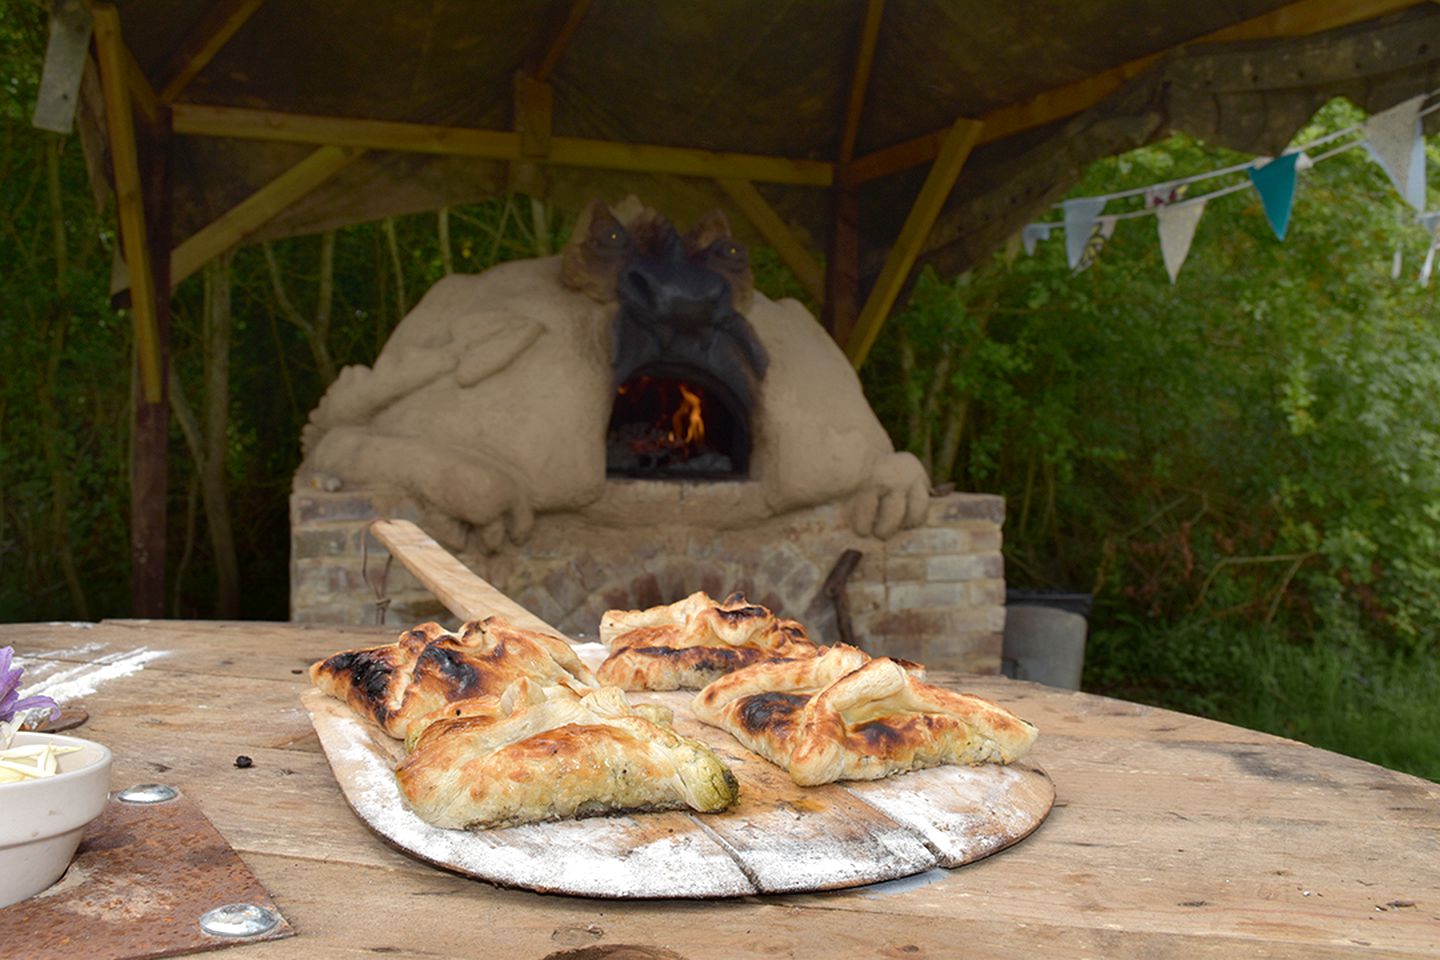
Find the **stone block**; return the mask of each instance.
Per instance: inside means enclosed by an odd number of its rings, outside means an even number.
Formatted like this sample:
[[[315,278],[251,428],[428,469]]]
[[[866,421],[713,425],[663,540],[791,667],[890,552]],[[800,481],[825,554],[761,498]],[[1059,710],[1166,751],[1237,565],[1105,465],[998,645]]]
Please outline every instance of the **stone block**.
[[[1005,581],[1001,579],[986,579],[973,581],[965,584],[965,590],[970,604],[974,606],[984,606],[991,605],[1002,606],[1005,602]]]
[[[291,503],[292,529],[319,522],[347,520],[371,520],[379,516],[373,501],[369,495],[358,493],[339,493],[329,494],[315,492],[292,494]]]
[[[919,555],[902,555],[887,556],[883,565],[883,580],[890,582],[922,582],[928,579],[928,565],[930,557]]]
[[[999,525],[1003,524],[1005,513],[1005,502],[1002,496],[987,494],[965,493],[956,493],[932,499],[927,519],[930,524],[949,524],[957,521],[984,520]]]
[[[324,525],[299,529],[292,535],[292,558],[299,559],[342,556],[349,552],[353,534],[351,527],[340,525]]]
[[[923,527],[896,534],[887,544],[887,551],[890,556],[956,554],[970,553],[970,532],[963,529],[944,527]]]
[[[948,608],[966,605],[966,587],[960,584],[948,583],[900,583],[889,585],[887,589],[888,608],[895,611],[930,608]]]
[[[1003,577],[1003,557],[998,553],[983,554],[935,556],[926,557],[924,579],[931,581],[959,582]]]

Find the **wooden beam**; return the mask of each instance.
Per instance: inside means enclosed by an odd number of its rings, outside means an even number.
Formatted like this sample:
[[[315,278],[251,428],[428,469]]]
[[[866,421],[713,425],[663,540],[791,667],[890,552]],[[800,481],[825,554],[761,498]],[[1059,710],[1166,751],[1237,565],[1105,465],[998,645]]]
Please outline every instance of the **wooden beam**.
[[[1303,36],[1352,24],[1418,5],[1417,0],[1303,0],[1161,51],[1134,60],[990,112],[980,118],[985,125],[980,144],[993,142],[1079,113],[1099,103],[1168,53],[1190,45]],[[941,129],[858,158],[844,170],[844,181],[857,184],[918,166],[934,158],[947,131]]]
[[[338,147],[322,147],[179,244],[172,253],[170,264],[170,285],[172,289],[215,257],[241,242],[281,212],[359,157],[362,151]]]
[[[855,325],[845,342],[846,353],[857,369],[862,365],[902,288],[966,159],[981,136],[981,123],[962,118],[952,126],[905,221]]]
[[[522,159],[520,133],[371,120],[291,114],[260,110],[178,103],[173,106],[177,134],[303,143],[505,160]],[[572,137],[552,137],[548,164],[717,178],[727,178],[822,187],[830,186],[834,178],[834,166],[827,162],[738,153],[724,153],[688,148],[620,143]]]
[[[867,0],[865,17],[858,46],[844,120],[839,156],[841,166],[849,163],[852,158],[869,82],[879,30],[884,11],[884,0]]]
[[[860,238],[858,192],[851,187],[840,185],[830,192],[831,229],[825,269],[825,296],[821,313],[822,324],[837,344],[843,345],[854,328],[859,312]]]
[[[536,80],[542,83],[547,83],[559,61],[589,9],[591,0],[573,0],[565,21],[547,49],[533,75]]]
[[[152,131],[164,127],[168,129],[170,118],[167,114],[163,116],[164,110],[146,76],[127,47],[124,47],[125,75],[129,88],[132,105],[139,114],[145,126]]]
[[[816,303],[823,304],[825,295],[823,270],[810,253],[750,181],[722,179],[717,182],[776,252]]]
[[[118,13],[113,5],[106,3],[93,6],[94,33],[99,60],[122,246],[131,278],[132,291],[131,306],[136,355],[144,401],[158,404],[163,396],[163,377],[156,311],[156,289],[154,284],[131,104],[127,54],[121,37]]]
[[[159,99],[169,104],[193,80],[258,9],[264,0],[222,0],[209,6],[208,11],[182,41],[171,56],[161,74]]]

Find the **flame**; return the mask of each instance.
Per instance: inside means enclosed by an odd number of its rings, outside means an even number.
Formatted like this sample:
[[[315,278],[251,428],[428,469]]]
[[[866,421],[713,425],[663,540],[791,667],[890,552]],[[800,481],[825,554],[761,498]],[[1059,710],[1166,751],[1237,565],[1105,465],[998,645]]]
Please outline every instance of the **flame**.
[[[687,449],[702,443],[705,437],[705,430],[700,397],[683,384],[678,384],[683,399],[672,418],[672,429],[671,434],[672,442],[677,442]]]

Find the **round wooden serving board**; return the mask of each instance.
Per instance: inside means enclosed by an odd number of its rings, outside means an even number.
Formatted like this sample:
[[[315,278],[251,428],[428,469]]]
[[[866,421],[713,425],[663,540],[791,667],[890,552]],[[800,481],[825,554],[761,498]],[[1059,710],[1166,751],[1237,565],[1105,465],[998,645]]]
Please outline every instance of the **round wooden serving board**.
[[[1056,793],[1042,769],[1028,764],[933,768],[880,780],[800,787],[781,769],[747,750],[725,732],[697,722],[687,710],[691,693],[629,694],[632,702],[653,701],[672,707],[678,731],[705,741],[729,763],[741,786],[740,802],[723,814],[657,813],[589,818],[491,830],[463,831],[436,827],[420,819],[405,803],[392,772],[402,746],[335,699],[311,689],[302,698],[347,801],[359,817],[384,839],[418,858],[480,879],[547,892],[613,898],[698,898],[827,890],[901,878],[936,867],[957,867],[1009,846],[1031,833],[1048,814]]]
[[[392,772],[404,747],[339,701],[313,689],[301,696],[348,804],[379,836],[418,858],[467,875],[537,891],[610,898],[700,898],[828,890],[897,879],[938,867],[954,868],[996,852],[1026,837],[1045,819],[1055,799],[1054,785],[1044,771],[1031,764],[938,767],[874,781],[849,781],[814,787],[797,786],[785,771],[745,748],[724,731],[698,722],[689,711],[693,692],[627,693],[632,702],[656,702],[672,708],[676,730],[707,743],[728,762],[741,786],[739,803],[720,815],[676,812],[588,818],[490,830],[464,831],[436,827],[420,819],[405,803]],[[472,573],[412,523],[377,520],[370,532],[457,616],[472,620],[498,613],[520,627],[562,635]],[[576,644],[576,653],[593,668],[605,657],[603,646]]]

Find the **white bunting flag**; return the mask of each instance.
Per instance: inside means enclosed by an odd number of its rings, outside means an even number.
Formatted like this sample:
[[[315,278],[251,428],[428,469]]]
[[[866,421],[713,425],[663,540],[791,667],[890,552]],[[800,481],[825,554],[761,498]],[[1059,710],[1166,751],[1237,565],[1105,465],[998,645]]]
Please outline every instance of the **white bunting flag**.
[[[1026,255],[1033,256],[1037,243],[1049,239],[1053,224],[1043,223],[1029,223],[1022,230],[1021,238]]]
[[[1202,198],[1177,204],[1163,206],[1155,211],[1163,260],[1172,284],[1176,282],[1178,273],[1188,256],[1196,228],[1206,203]]]
[[[1440,245],[1440,238],[1432,241],[1422,266],[1419,282],[1422,287],[1428,287],[1432,272],[1436,251],[1437,245]]]
[[[1080,265],[1095,228],[1096,222],[1107,201],[1104,197],[1089,197],[1067,200],[1063,204],[1067,262],[1072,270],[1084,269]]]
[[[1417,210],[1424,210],[1426,198],[1425,150],[1420,115],[1420,109],[1427,96],[1419,95],[1368,118],[1363,126],[1363,134],[1370,153],[1389,176],[1401,196]]]

